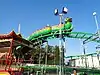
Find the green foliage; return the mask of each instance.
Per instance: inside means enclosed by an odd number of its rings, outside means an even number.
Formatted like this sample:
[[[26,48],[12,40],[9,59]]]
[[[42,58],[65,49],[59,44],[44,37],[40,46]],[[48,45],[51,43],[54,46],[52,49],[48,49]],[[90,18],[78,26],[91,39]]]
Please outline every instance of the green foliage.
[[[47,49],[48,49],[46,53],[46,47],[41,47],[41,48],[38,46],[33,50],[32,55],[34,62],[32,63],[37,64],[39,64],[39,59],[41,63],[41,64],[45,64],[46,55],[47,53],[47,64],[53,65],[56,64],[58,65],[59,63],[59,47],[57,46],[52,46],[48,45]]]
[[[55,64],[58,65],[59,63],[59,46],[55,46]]]
[[[57,66],[59,63],[59,46],[55,45],[57,46],[53,46],[47,45],[49,46],[41,47],[43,46],[38,46],[31,50],[29,50],[29,52],[22,54],[24,53],[20,51],[22,50],[17,49],[16,51],[16,49],[12,51],[15,51],[13,52],[15,56],[17,59],[20,58],[24,58],[24,60],[30,60],[31,58],[32,62],[32,63],[37,64],[41,63],[39,64],[45,64],[46,58],[46,54],[47,56],[47,64],[52,65],[56,64]],[[24,61],[24,63],[28,63],[31,61]],[[24,51],[27,49],[25,48],[23,51]],[[47,53],[46,51],[47,49]]]
[[[39,58],[40,60],[40,61],[43,65],[44,61],[44,57],[45,53],[44,48],[40,48],[38,45],[33,51],[32,49],[32,54],[31,54],[33,58],[34,62],[32,63],[37,64],[39,64]]]

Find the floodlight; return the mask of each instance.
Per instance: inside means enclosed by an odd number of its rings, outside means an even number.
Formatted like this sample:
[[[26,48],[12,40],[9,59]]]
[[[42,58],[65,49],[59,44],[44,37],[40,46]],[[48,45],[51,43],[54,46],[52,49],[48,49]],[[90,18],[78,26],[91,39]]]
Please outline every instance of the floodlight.
[[[57,15],[58,15],[58,9],[55,9],[54,14]]]
[[[62,13],[67,14],[68,10],[65,6],[64,8],[63,6]]]
[[[96,14],[96,12],[93,12],[93,16],[97,15]]]

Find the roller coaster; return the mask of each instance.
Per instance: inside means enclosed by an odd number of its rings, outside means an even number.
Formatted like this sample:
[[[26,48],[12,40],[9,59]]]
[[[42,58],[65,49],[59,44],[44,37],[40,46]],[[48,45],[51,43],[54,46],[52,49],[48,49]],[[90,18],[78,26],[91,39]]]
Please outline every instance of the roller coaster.
[[[72,22],[72,18],[66,18],[65,23],[66,24],[61,24],[61,27],[60,25],[50,26],[46,26],[45,28],[38,30],[31,35],[28,39],[30,41],[35,40],[35,38],[37,38],[41,36],[44,36],[48,34],[53,33],[54,35],[55,32],[59,32],[60,28],[62,31],[68,32],[72,31],[73,27],[71,23]]]
[[[64,23],[52,26],[49,26],[49,25],[43,28],[32,33],[32,35],[31,35],[26,39],[25,39],[19,34],[17,34],[13,31],[12,31],[8,34],[1,34],[0,37],[0,48],[1,48],[0,50],[1,54],[5,52],[6,52],[6,53],[0,56],[0,58],[5,58],[4,60],[0,60],[0,64],[2,61],[6,63],[5,64],[4,66],[0,68],[1,69],[0,71],[0,75],[2,75],[2,73],[3,71],[5,75],[7,75],[6,72],[8,72],[12,75],[17,75],[19,74],[15,74],[16,72],[20,72],[21,73],[20,75],[24,75],[22,73],[24,73],[23,70],[26,72],[29,72],[25,75],[30,75],[30,72],[33,70],[37,70],[37,75],[39,74],[46,69],[46,72],[57,72],[57,75],[59,71],[61,66],[63,66],[63,68],[64,72],[69,73],[71,73],[67,75],[71,75],[74,71],[74,70],[78,72],[76,73],[81,73],[80,75],[84,72],[88,73],[90,75],[99,75],[100,73],[100,68],[99,59],[98,57],[100,57],[100,56],[97,57],[98,58],[98,62],[99,66],[97,67],[88,67],[87,64],[86,60],[85,60],[87,56],[93,55],[100,55],[96,53],[91,54],[87,54],[75,56],[68,56],[64,58],[70,58],[71,62],[72,63],[73,61],[71,60],[75,60],[78,59],[82,57],[84,57],[83,60],[85,62],[85,66],[79,66],[81,65],[77,66],[72,66],[72,64],[70,66],[58,65],[49,65],[45,64],[47,65],[40,64],[42,65],[32,63],[34,64],[27,65],[20,63],[20,66],[16,65],[15,66],[11,64],[17,63],[22,60],[15,59],[17,58],[15,56],[14,58],[13,51],[20,51],[19,54],[21,53],[22,55],[23,56],[30,51],[36,46],[41,45],[46,42],[48,42],[48,38],[49,39],[59,38],[60,33],[60,29],[61,31],[62,38],[59,40],[63,40],[64,44],[65,42],[65,37],[69,38],[73,38],[82,39],[84,40],[83,43],[84,44],[89,42],[92,41],[99,43],[100,43],[100,40],[98,35],[96,32],[95,34],[82,32],[73,32],[72,29],[73,31],[73,26],[71,22],[72,22],[72,18],[69,18],[69,17],[65,19]],[[14,69],[12,68],[16,68],[16,70]],[[63,61],[62,59],[61,61]],[[75,75],[75,73],[73,74]],[[56,75],[55,73],[54,75]]]

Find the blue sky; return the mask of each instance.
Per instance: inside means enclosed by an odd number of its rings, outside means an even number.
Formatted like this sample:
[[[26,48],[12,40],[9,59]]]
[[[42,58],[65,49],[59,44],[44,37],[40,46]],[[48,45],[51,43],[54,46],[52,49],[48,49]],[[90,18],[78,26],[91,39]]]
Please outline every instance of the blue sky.
[[[21,26],[21,32],[23,36],[25,38],[32,34],[35,30],[45,27],[47,24],[54,25],[59,23],[59,17],[55,16],[54,13],[54,9],[57,8],[59,9],[59,13],[64,5],[66,8],[67,6],[68,10],[69,10],[67,15],[64,16],[68,17],[66,16],[71,17],[73,18],[73,22],[74,30],[72,31],[89,32],[94,33],[96,30],[96,28],[93,16],[92,15],[93,12],[96,11],[98,15],[97,17],[100,24],[100,16],[99,18],[100,12],[100,7],[99,9],[100,4],[100,0],[0,0],[0,30],[0,34],[8,33],[12,30],[15,30],[15,32],[18,32],[18,25],[20,22]],[[66,48],[67,50],[67,55],[76,55],[82,53],[82,50],[80,50],[80,41],[75,39],[70,39],[66,38],[67,40]],[[98,44],[93,42],[86,45],[88,46],[87,53],[95,52],[95,48],[94,46]],[[49,43],[54,45],[59,43],[57,39],[53,39],[55,40],[50,40]],[[93,48],[91,47],[92,45],[93,47]]]

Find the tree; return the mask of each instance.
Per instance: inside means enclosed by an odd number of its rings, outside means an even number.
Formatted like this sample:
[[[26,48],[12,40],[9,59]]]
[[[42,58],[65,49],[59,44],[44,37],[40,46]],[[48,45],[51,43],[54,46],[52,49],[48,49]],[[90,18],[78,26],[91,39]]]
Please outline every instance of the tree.
[[[55,48],[55,64],[58,65],[59,65],[59,53],[60,55],[59,50],[59,46],[56,45]]]
[[[59,46],[55,45],[57,46],[52,46],[48,45],[48,47],[47,52],[46,54],[46,46],[44,47],[40,46],[42,47],[38,46],[36,47],[31,50],[28,51],[27,49],[28,52],[26,53],[20,52],[19,54],[19,51],[22,51],[18,49],[17,51],[16,49],[14,53],[17,58],[19,57],[22,58],[23,56],[24,60],[31,60],[30,59],[31,57],[32,63],[37,64],[39,64],[39,60],[41,64],[45,64],[45,59],[47,53],[47,56],[47,61],[48,63],[46,64],[54,65],[54,64],[58,65],[59,63]],[[25,61],[27,62],[23,61],[25,62],[23,63],[27,63],[30,61]],[[26,49],[25,48],[25,50],[26,50]]]

